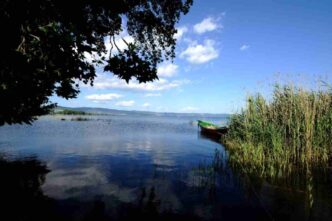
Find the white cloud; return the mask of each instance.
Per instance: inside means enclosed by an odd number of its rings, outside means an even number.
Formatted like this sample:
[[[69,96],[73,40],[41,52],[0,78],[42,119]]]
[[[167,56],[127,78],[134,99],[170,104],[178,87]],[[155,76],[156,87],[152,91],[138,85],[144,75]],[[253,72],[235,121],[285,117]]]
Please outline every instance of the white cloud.
[[[217,50],[215,47],[215,42],[212,40],[206,40],[205,39],[204,44],[200,44],[194,43],[190,45],[187,49],[180,54],[180,58],[184,58],[189,62],[194,64],[198,64],[205,63],[218,57],[219,55]]]
[[[178,27],[177,29],[177,33],[174,35],[175,39],[180,40],[187,31],[188,33],[188,28],[185,26],[181,26],[183,27]]]
[[[143,104],[142,107],[149,107],[150,105],[151,104],[147,102]]]
[[[247,45],[245,44],[241,46],[240,49],[242,51],[248,50],[250,47],[250,45]]]
[[[129,91],[163,91],[172,89],[177,88],[185,84],[187,84],[191,82],[188,80],[175,80],[169,81],[163,78],[160,78],[160,79],[153,82],[144,83],[140,83],[136,80],[132,80],[127,84],[125,81],[115,77],[108,77],[104,74],[98,74],[98,75],[95,79],[94,84],[94,88],[97,89],[119,89]]]
[[[143,96],[148,97],[158,97],[162,95],[159,93],[148,93]]]
[[[116,103],[115,105],[117,106],[126,107],[130,107],[134,105],[135,103],[135,101],[131,100],[127,101],[121,101]]]
[[[218,19],[215,19],[211,17],[207,17],[199,23],[195,24],[194,27],[194,31],[199,34],[204,34],[202,33],[213,31],[219,28],[222,28],[222,26],[218,24]]]
[[[157,72],[159,77],[171,77],[176,75],[178,70],[178,66],[174,64],[170,63],[168,64],[164,64],[158,67]]]
[[[179,111],[184,112],[195,112],[199,110],[198,108],[190,106],[188,106],[183,108]]]
[[[113,93],[109,93],[107,94],[93,94],[86,96],[86,99],[91,100],[95,102],[105,101],[109,101],[120,98],[121,96],[122,98],[122,95]]]

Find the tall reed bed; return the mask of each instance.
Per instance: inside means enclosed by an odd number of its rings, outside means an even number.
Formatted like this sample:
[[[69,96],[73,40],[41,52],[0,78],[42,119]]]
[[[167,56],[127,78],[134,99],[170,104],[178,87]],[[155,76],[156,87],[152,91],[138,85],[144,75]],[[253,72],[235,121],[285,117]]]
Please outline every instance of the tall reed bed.
[[[229,132],[224,141],[231,153],[230,157],[234,159],[245,167],[252,170],[258,170],[270,173],[275,173],[276,168],[290,170],[292,166],[301,167],[314,164],[328,163],[332,152],[332,94],[330,90],[324,89],[314,91],[310,91],[290,85],[282,86],[276,85],[271,99],[267,100],[260,94],[253,96],[249,96],[247,100],[247,106],[240,113],[235,115],[230,119],[229,128]]]

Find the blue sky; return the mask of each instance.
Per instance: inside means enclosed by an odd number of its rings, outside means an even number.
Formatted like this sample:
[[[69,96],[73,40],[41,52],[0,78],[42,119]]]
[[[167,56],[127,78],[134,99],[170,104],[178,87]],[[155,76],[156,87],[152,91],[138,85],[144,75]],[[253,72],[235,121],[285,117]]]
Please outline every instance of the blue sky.
[[[69,100],[52,97],[52,100],[62,106],[75,107],[101,107],[125,110],[141,110],[166,112],[235,113],[243,107],[246,96],[253,93],[260,92],[268,96],[274,82],[286,82],[290,81],[307,86],[317,85],[317,79],[322,78],[331,82],[332,68],[332,1],[286,0],[273,1],[265,0],[238,1],[234,0],[194,0],[194,4],[189,13],[181,18],[181,22],[177,25],[179,32],[176,52],[177,56],[173,63],[162,63],[158,69],[160,81],[143,85],[133,82],[128,85],[114,77],[111,73],[103,73],[99,68],[94,87],[81,87],[81,92],[78,98]],[[123,34],[125,38],[130,41],[130,37]]]

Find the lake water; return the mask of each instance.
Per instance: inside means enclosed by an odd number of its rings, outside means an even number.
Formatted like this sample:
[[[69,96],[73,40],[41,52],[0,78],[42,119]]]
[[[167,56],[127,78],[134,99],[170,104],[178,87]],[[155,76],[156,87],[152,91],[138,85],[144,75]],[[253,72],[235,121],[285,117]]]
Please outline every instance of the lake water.
[[[227,165],[227,153],[222,145],[215,140],[202,136],[199,132],[194,120],[203,119],[223,124],[228,120],[223,117],[207,117],[196,115],[179,116],[132,114],[134,115],[100,116],[88,116],[89,121],[61,121],[59,117],[42,117],[32,125],[17,125],[0,127],[0,189],[2,209],[0,220],[159,220],[320,220],[329,220],[332,214],[331,173],[327,174],[323,179],[315,182],[314,203],[307,207],[307,192],[297,189],[284,188],[282,184],[274,185],[254,177],[247,179]],[[216,159],[219,166],[215,168]]]

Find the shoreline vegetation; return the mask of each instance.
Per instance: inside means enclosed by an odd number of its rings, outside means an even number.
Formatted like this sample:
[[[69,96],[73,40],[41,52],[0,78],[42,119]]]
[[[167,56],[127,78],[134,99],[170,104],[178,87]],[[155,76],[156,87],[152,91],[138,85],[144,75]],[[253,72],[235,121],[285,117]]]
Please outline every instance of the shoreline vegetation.
[[[97,114],[81,111],[72,110],[66,109],[61,110],[55,111],[55,110],[50,114],[53,115],[97,115]]]
[[[313,166],[323,168],[328,168],[331,160],[332,146],[332,91],[329,89],[322,89],[315,91],[306,90],[300,87],[289,85],[282,86],[277,84],[274,89],[273,96],[269,101],[260,94],[248,97],[245,108],[238,114],[233,115],[229,121],[229,133],[223,138],[223,142],[230,153],[229,158],[230,162],[237,165],[241,165],[245,172],[258,174],[263,177],[271,178],[275,177],[286,176],[303,169],[309,171]]]
[[[71,121],[89,121],[89,118],[82,116],[87,116],[98,115],[98,114],[81,111],[72,110],[66,109],[62,109],[64,110],[55,110],[49,115],[55,115],[68,116],[72,116],[72,118],[68,118],[62,117],[59,119],[62,121],[70,120]]]

